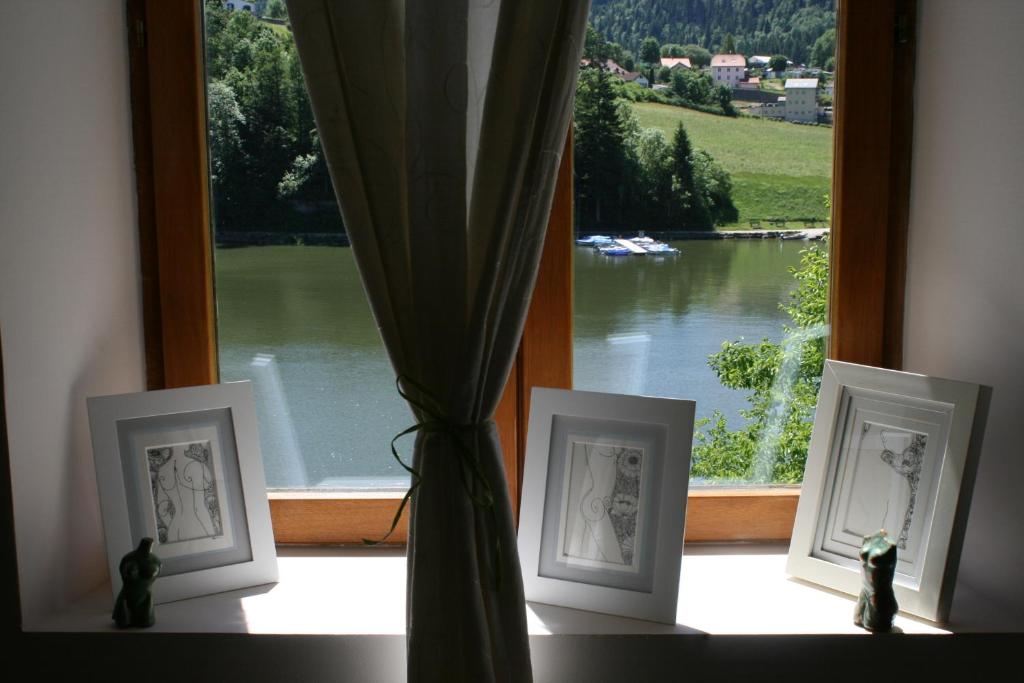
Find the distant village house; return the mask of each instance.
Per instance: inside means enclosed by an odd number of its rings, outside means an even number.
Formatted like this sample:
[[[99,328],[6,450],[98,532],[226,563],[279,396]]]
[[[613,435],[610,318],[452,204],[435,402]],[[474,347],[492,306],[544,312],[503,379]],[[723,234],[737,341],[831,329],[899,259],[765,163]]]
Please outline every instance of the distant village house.
[[[809,123],[817,121],[817,101],[818,79],[814,78],[790,78],[785,81],[785,120],[790,121]]]
[[[743,55],[737,54],[718,54],[713,57],[711,63],[712,78],[715,85],[724,85],[730,88],[736,87],[740,81],[745,80],[746,65],[746,61]]]
[[[692,69],[692,65],[690,59],[685,57],[661,57],[660,62],[661,66],[671,69],[681,68]]]
[[[629,72],[623,67],[611,59],[607,59],[603,66],[604,70],[621,77]]]
[[[650,80],[640,72],[632,72],[627,70],[611,59],[607,59],[601,66],[602,70],[616,76],[626,82],[633,82],[638,84],[645,88],[650,88]],[[592,60],[583,57],[580,62],[580,67],[588,67],[592,64]]]
[[[266,8],[267,0],[225,0],[223,3],[224,8],[230,11],[246,11],[256,16],[262,16]]]
[[[650,85],[650,81],[640,72],[627,72],[621,75],[622,80],[626,82],[633,82],[647,89]]]

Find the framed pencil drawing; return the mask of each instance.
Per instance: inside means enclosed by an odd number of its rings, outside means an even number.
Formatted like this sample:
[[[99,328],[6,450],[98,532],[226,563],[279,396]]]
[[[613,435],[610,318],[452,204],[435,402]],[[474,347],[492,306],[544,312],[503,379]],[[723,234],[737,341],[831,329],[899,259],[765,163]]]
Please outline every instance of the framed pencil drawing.
[[[670,623],[675,623],[690,454],[695,405],[692,401],[537,388],[532,393],[519,533],[519,547],[527,600]]]
[[[948,612],[984,422],[989,390],[979,385],[827,360],[824,373],[787,565],[790,575],[855,595],[861,588],[859,551],[864,537],[883,529],[897,545],[897,563],[894,587],[900,610],[935,621],[944,621]]]
[[[153,588],[154,600],[159,603],[276,581],[277,573],[276,557],[249,382],[236,382],[217,385],[89,398],[88,407],[112,588],[115,594],[120,590],[119,560],[145,537],[154,538],[153,552],[162,560],[162,570]]]

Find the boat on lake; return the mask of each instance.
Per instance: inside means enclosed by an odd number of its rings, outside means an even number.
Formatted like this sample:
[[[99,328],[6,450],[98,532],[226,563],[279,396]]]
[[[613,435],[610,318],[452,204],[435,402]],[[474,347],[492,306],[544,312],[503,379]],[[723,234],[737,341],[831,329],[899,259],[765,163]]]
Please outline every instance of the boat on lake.
[[[655,242],[651,244],[645,244],[644,247],[647,252],[651,254],[679,254],[680,250],[662,242]]]
[[[618,245],[612,245],[596,247],[601,254],[608,256],[623,256],[633,254],[628,248]]]
[[[614,244],[615,241],[613,237],[601,235],[593,235],[585,237],[576,240],[576,244],[584,246],[592,246],[596,247],[604,245],[609,245]]]
[[[595,235],[577,239],[575,244],[583,246],[590,246],[604,255],[609,256],[640,255],[669,255],[680,254],[679,250],[669,245],[646,236],[641,233],[639,236],[627,239],[620,237],[616,238],[600,235]]]

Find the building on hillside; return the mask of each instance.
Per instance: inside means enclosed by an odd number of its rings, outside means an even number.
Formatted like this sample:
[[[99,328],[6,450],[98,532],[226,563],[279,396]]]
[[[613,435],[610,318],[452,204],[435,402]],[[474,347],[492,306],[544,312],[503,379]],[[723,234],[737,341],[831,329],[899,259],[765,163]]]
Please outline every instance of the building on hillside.
[[[626,82],[633,82],[645,88],[650,87],[650,81],[640,72],[627,72],[621,75],[622,80]]]
[[[692,65],[690,59],[686,57],[661,57],[660,62],[661,66],[671,69],[681,68],[692,69]]]
[[[742,81],[737,85],[737,89],[744,90],[749,90],[756,91],[760,89],[760,78],[756,77],[752,77],[748,79],[743,81]]]
[[[745,79],[746,65],[746,61],[743,55],[735,54],[718,54],[713,57],[711,63],[712,78],[715,85],[724,85],[731,88],[735,87],[739,82]]]
[[[646,88],[650,86],[650,82],[648,78],[640,72],[632,72],[627,70],[613,60],[607,59],[601,66],[602,70],[616,76],[622,80],[628,82],[635,82]],[[580,67],[583,68],[591,66],[592,60],[583,57],[580,62]]]
[[[629,72],[623,67],[611,59],[607,59],[604,63],[603,68],[604,70],[621,77]]]
[[[748,58],[747,63],[750,68],[757,68],[766,69],[770,62],[770,56],[762,55],[755,55]]]
[[[787,121],[810,123],[817,121],[817,101],[818,79],[814,78],[790,78],[785,81],[785,117]]]
[[[267,0],[224,0],[222,3],[225,9],[232,11],[247,11],[258,17],[264,15],[266,8]]]

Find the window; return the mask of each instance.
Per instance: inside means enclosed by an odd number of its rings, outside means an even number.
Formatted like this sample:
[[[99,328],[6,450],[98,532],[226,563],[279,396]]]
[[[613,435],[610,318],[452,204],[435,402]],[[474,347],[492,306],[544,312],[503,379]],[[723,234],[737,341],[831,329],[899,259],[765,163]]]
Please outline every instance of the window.
[[[218,377],[212,274],[200,4],[167,3],[156,0],[131,0],[133,129],[136,150],[148,384],[153,388],[209,383]],[[838,79],[834,165],[830,357],[892,367],[899,366],[902,329],[902,300],[911,116],[912,40],[894,41],[896,16],[914,16],[906,0],[892,0],[866,8],[840,0]],[[499,416],[513,501],[517,501],[530,386],[569,386],[571,370],[571,153],[567,153],[558,180],[558,191],[533,307]],[[279,542],[357,542],[385,531],[398,501],[386,495],[341,496],[319,493],[276,494],[271,507]],[[736,490],[692,493],[688,521],[688,540],[788,538],[797,496],[793,492]],[[892,81],[875,78],[878,73],[892,74]]]

